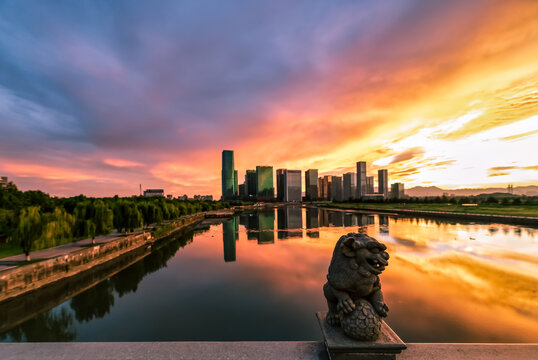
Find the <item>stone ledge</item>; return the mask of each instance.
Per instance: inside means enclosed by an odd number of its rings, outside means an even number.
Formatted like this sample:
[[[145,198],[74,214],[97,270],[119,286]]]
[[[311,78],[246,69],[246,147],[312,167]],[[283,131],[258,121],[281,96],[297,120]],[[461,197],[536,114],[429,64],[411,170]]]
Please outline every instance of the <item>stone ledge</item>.
[[[171,359],[258,359],[269,360],[296,359],[323,360],[328,359],[324,344],[317,342],[169,342],[71,343],[0,343],[0,360],[18,360],[41,359],[45,360],[60,359],[80,360],[85,359],[101,360],[108,359],[114,360]],[[431,343],[407,343],[408,349],[396,356],[398,360],[466,360],[470,359],[489,360],[538,359],[538,344],[477,344]]]

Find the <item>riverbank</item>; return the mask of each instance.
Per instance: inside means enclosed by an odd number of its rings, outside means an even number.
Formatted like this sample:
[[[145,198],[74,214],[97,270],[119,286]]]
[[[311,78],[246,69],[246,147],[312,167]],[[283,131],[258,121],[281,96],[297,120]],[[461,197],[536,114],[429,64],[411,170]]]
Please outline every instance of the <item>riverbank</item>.
[[[167,225],[164,231],[159,232],[157,237],[146,231],[124,236],[117,236],[103,243],[75,248],[63,247],[44,250],[53,256],[30,263],[17,263],[0,272],[0,304],[17,297],[89,270],[139,248],[150,247],[154,243],[185,227],[196,224],[205,218],[205,212],[191,215],[187,215],[180,218]]]
[[[474,220],[479,221],[503,223],[509,224],[538,226],[538,207],[534,206],[523,206],[515,208],[526,208],[526,210],[517,210],[511,211],[513,206],[500,207],[502,206],[485,206],[467,207],[458,205],[442,204],[420,204],[376,203],[326,203],[315,206],[338,209],[386,213],[414,216],[431,217]],[[515,214],[528,214],[525,216]]]

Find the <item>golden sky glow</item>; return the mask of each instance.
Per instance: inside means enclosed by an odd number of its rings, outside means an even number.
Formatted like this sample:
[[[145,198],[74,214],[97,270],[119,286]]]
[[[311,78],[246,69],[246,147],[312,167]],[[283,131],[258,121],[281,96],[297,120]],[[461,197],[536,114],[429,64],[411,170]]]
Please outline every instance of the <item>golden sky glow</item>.
[[[242,27],[250,24],[228,25],[236,21],[224,14],[206,31],[178,41],[163,29],[143,32],[148,23],[136,23],[140,32],[134,54],[153,54],[134,65],[121,56],[121,46],[108,44],[105,35],[88,34],[78,28],[69,38],[56,42],[60,33],[46,33],[39,48],[30,51],[32,44],[19,26],[16,16],[2,19],[20,41],[15,45],[8,38],[0,37],[0,48],[13,54],[20,67],[35,77],[34,93],[22,97],[23,71],[10,68],[15,80],[0,80],[0,119],[5,131],[0,155],[0,173],[7,175],[23,188],[39,188],[60,195],[73,195],[83,192],[91,195],[137,194],[138,186],[163,188],[174,195],[208,193],[220,198],[220,151],[234,149],[236,168],[242,181],[245,170],[271,164],[274,168],[319,169],[321,175],[354,171],[356,161],[368,161],[368,172],[387,167],[390,181],[404,181],[406,187],[435,185],[443,188],[538,185],[538,1],[478,1],[472,2],[378,4],[377,2],[351,5],[337,2],[329,9],[305,13],[286,5],[274,5],[251,38],[228,36],[235,42],[217,36],[224,29],[248,36]],[[57,87],[49,92],[38,87],[49,70],[57,75]],[[51,49],[65,54],[70,63],[51,65]],[[71,29],[66,19],[49,14],[59,30]],[[274,28],[278,19],[282,32]]]

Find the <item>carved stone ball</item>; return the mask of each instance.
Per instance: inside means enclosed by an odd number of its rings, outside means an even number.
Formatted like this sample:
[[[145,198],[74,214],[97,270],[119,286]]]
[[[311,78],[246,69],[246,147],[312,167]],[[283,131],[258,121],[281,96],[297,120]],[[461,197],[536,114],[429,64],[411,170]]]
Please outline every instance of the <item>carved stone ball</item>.
[[[373,341],[378,338],[381,330],[381,319],[371,304],[366,299],[358,299],[355,303],[356,307],[350,314],[344,314],[341,310],[340,315],[341,327],[346,335],[354,339],[364,341]]]

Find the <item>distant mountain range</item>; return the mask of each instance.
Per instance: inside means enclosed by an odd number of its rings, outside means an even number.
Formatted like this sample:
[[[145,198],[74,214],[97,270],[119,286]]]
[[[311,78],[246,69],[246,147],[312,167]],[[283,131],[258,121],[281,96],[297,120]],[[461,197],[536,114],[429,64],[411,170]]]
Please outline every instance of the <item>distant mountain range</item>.
[[[469,188],[453,190],[445,190],[435,186],[421,187],[423,186],[418,186],[405,190],[405,194],[412,197],[441,196],[444,194],[456,196],[470,196],[483,194],[502,193],[507,193],[507,188]],[[517,195],[538,196],[538,186],[530,185],[532,186],[522,186],[514,187],[513,194]]]

